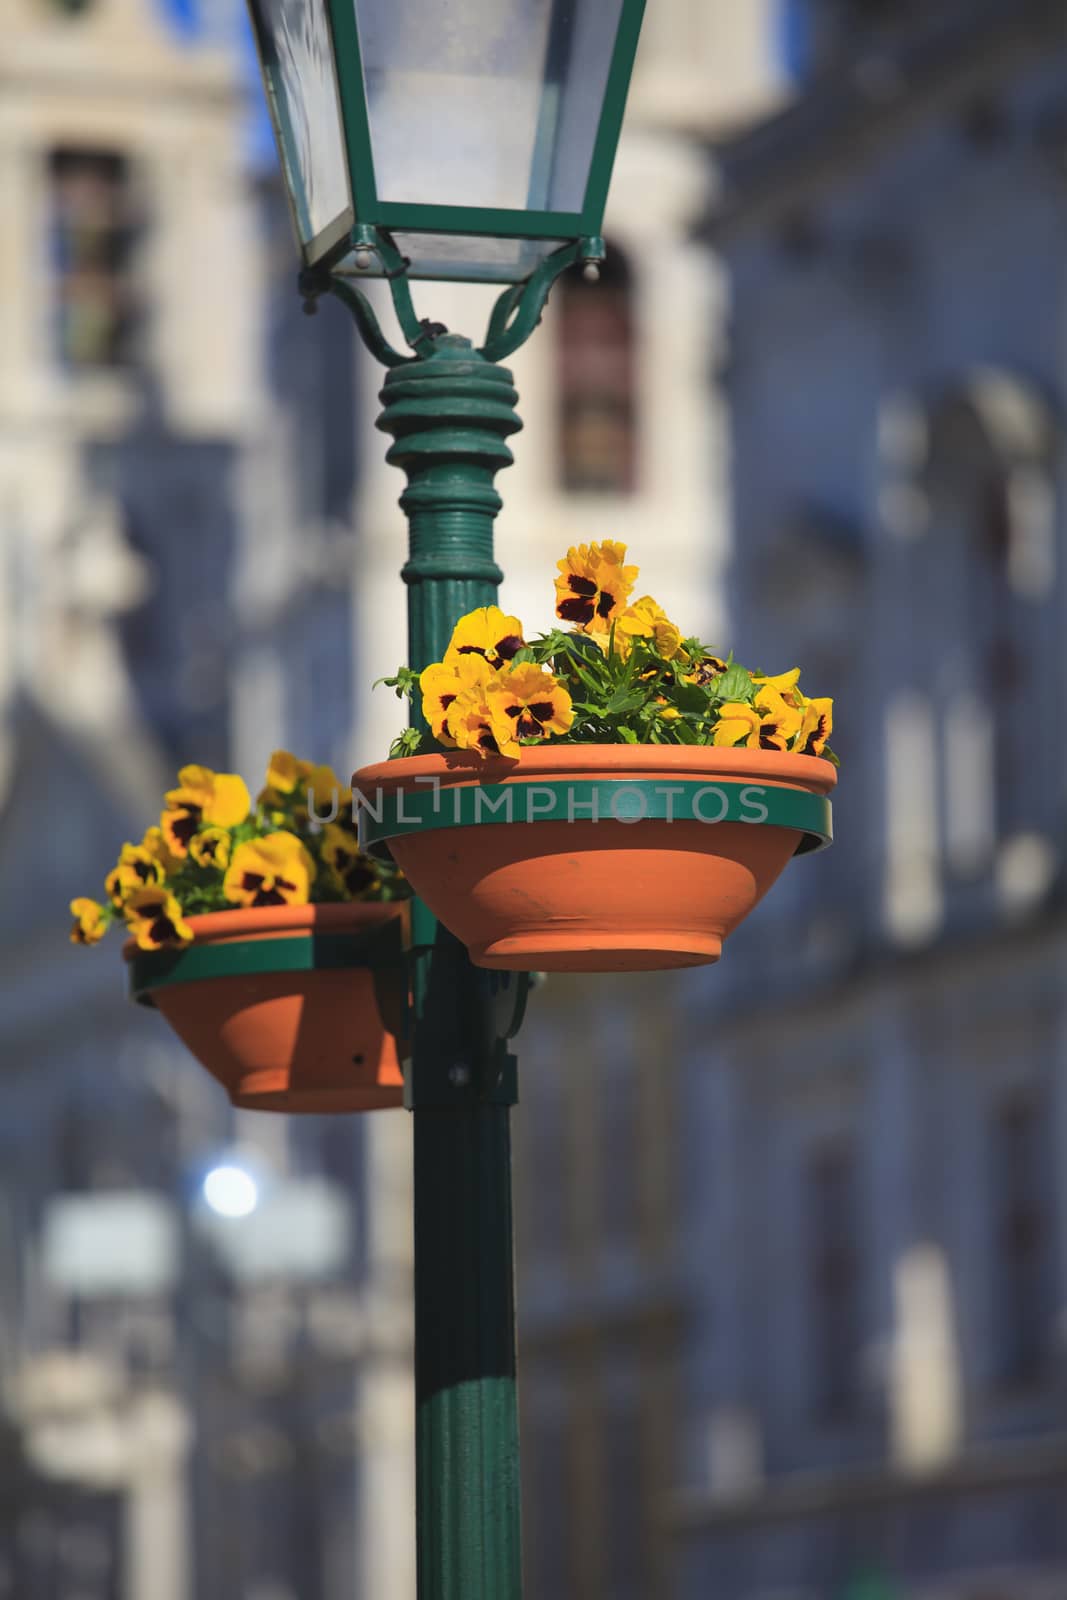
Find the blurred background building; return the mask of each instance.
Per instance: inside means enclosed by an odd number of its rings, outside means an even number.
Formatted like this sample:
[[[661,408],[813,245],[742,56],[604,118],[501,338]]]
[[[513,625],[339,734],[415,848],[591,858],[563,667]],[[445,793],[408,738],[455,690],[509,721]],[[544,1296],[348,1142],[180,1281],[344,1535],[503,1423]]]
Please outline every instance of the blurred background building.
[[[577,539],[625,538],[649,588],[692,630],[836,695],[844,774],[834,851],[793,868],[716,968],[681,977],[551,979],[525,1028],[514,1142],[529,1600],[1057,1600],[1067,1597],[1063,1319],[1067,1234],[1063,885],[1064,766],[1055,737],[1062,660],[1062,403],[1067,44],[1059,1],[652,0],[617,164],[602,283],[560,282],[539,334],[514,360],[523,420],[498,531],[507,605],[535,627],[549,620],[555,559]],[[0,0],[0,960],[0,1600],[411,1600],[410,1129],[403,1113],[335,1120],[236,1114],[152,1017],[124,1005],[116,952],[71,950],[65,907],[151,819],[170,774],[187,759],[258,773],[276,744],[348,769],[380,753],[401,716],[390,694],[367,687],[404,655],[400,483],[372,426],[381,375],[332,303],[307,320],[237,0]],[[451,326],[477,333],[486,305],[478,289],[420,286],[416,301]]]
[[[1067,1032],[1064,902],[1065,763],[1059,738],[1045,733],[1063,674],[1065,512],[1063,439],[1067,106],[1067,20],[1060,5],[857,3],[791,8],[798,95],[787,109],[716,148],[717,189],[702,232],[729,272],[729,342],[720,374],[732,432],[730,636],[747,657],[833,685],[844,769],[833,852],[788,874],[771,901],[735,938],[721,969],[685,986],[688,1037],[709,1040],[685,1064],[686,1485],[670,1504],[682,1594],[781,1599],[905,1595],[918,1600],[1030,1600],[1067,1594],[1065,1379]]]

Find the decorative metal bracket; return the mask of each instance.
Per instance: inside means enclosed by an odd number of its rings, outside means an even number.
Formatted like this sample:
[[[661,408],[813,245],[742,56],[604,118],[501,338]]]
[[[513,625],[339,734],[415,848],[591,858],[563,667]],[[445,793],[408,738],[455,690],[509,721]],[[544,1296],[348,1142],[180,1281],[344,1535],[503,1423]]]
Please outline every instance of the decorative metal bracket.
[[[405,1106],[410,1110],[433,1107],[450,1111],[478,1105],[512,1106],[518,1101],[517,1060],[509,1046],[522,1025],[532,980],[527,972],[493,971],[472,967],[460,942],[436,924],[422,901],[412,901],[412,978],[416,995],[426,973],[419,974],[419,958],[433,949],[434,962],[429,975],[429,988],[422,994],[422,1023],[416,1022],[416,1048],[405,1074]]]
[[[302,272],[299,283],[306,313],[314,314],[319,295],[330,292],[350,310],[366,349],[383,365],[390,369],[432,356],[436,340],[449,331],[444,325],[416,315],[407,271],[410,264],[386,230],[358,224],[350,237],[358,270],[365,270],[375,256],[380,266],[379,276],[388,283],[396,315],[411,355],[395,349],[386,337],[370,301],[347,273],[343,275],[324,266]],[[524,343],[538,325],[552,287],[562,273],[577,262],[584,261],[586,275],[595,279],[606,250],[602,238],[590,236],[563,246],[546,257],[526,279],[504,290],[493,305],[484,342],[476,353],[493,364],[507,357]]]

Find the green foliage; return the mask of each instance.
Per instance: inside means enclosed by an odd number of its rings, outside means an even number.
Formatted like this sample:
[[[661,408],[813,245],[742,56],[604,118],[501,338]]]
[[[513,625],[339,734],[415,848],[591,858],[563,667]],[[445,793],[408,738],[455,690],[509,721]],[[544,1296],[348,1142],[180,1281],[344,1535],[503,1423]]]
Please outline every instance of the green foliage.
[[[696,637],[682,639],[669,623],[661,633],[617,635],[614,625],[608,634],[556,628],[524,644],[496,674],[505,676],[515,668],[531,664],[549,671],[570,697],[573,719],[567,733],[554,736],[559,743],[697,745],[740,743],[771,749],[800,749],[808,734],[806,700],[797,687],[795,672],[771,681],[728,657],[722,660]],[[442,748],[428,732],[408,728],[395,739],[389,752],[393,758],[428,753]],[[420,673],[402,667],[394,677],[377,680],[394,688],[399,698],[417,698]],[[539,745],[541,737],[519,739],[523,745]],[[821,753],[836,764],[836,758],[827,746]],[[736,727],[736,736],[722,734]]]

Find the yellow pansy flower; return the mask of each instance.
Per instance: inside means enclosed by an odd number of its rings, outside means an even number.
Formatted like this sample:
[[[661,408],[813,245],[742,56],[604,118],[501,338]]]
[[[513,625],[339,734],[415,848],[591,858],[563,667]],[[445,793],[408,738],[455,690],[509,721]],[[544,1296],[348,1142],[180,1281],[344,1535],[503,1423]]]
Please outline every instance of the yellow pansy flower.
[[[754,704],[728,703],[721,708],[719,720],[713,732],[712,743],[716,745],[783,751],[789,748],[801,726],[801,713],[786,702],[776,690],[765,684],[757,693]]]
[[[787,703],[799,709],[803,707],[804,699],[798,688],[800,669],[795,668],[781,674],[768,676],[753,676],[753,682],[759,687],[766,687],[777,692]]]
[[[753,706],[739,702],[730,702],[721,706],[719,718],[712,733],[712,744],[716,746],[759,748],[761,715]]]
[[[330,868],[336,881],[351,899],[358,899],[377,882],[377,873],[372,861],[360,850],[356,837],[346,828],[335,823],[325,825],[323,836],[322,856]]]
[[[477,609],[461,617],[456,624],[449,644],[444,656],[444,664],[448,665],[465,656],[477,656],[486,661],[495,670],[511,661],[524,644],[522,625],[517,617],[506,615],[497,605]]]
[[[493,676],[493,667],[479,654],[456,655],[452,660],[433,664],[424,669],[419,680],[423,697],[422,712],[434,736],[439,742],[449,747],[455,747],[455,741],[448,724],[448,711],[455,700],[473,690],[481,690]]]
[[[459,696],[450,706],[447,715],[447,731],[455,747],[476,751],[484,755],[502,754],[492,719],[484,688],[475,688]],[[516,754],[519,747],[514,743],[505,753]]]
[[[161,861],[142,845],[136,845],[127,842],[122,846],[117,864],[105,878],[105,890],[113,905],[120,908],[131,892],[139,888],[164,882],[165,869]]]
[[[140,848],[161,865],[165,875],[175,864],[166,843],[162,830],[159,826],[150,826],[146,830],[141,842]]]
[[[493,733],[502,754],[516,754],[518,739],[566,734],[574,720],[571,695],[552,673],[532,663],[522,663],[498,673],[487,686],[486,697]]]
[[[650,640],[659,656],[668,661],[684,655],[681,631],[670,619],[660,605],[650,596],[643,596],[621,613],[616,622],[616,640],[625,655],[628,651],[629,640],[640,637]]]
[[[161,817],[160,825],[166,846],[177,859],[185,859],[192,836],[204,823],[227,827],[235,826],[246,819],[251,808],[250,796],[243,779],[233,774],[219,774],[203,766],[191,765],[182,768],[179,774],[179,787],[165,794],[166,807]]]
[[[110,922],[110,917],[105,907],[90,898],[80,897],[70,901],[70,912],[74,919],[70,934],[71,942],[82,945],[93,945],[104,937]]]
[[[234,852],[222,888],[228,900],[245,906],[296,905],[308,903],[314,863],[304,844],[292,833],[281,830],[264,837],[239,844]]]
[[[139,948],[149,951],[189,943],[193,938],[192,930],[184,920],[181,907],[175,896],[162,886],[152,886],[135,891],[126,902],[123,909],[128,929]]]
[[[194,835],[189,844],[189,856],[198,866],[215,868],[221,870],[225,869],[229,862],[231,851],[231,836],[226,830],[212,826],[204,829]]]
[[[173,795],[177,803],[191,803],[199,806],[205,822],[225,827],[235,826],[247,819],[251,808],[250,795],[244,780],[237,774],[219,773],[200,765],[189,765],[179,772],[179,789],[167,794],[166,799],[169,806]]]
[[[265,788],[279,795],[286,795],[294,792],[300,779],[307,774],[310,764],[296,757],[286,750],[276,750],[271,755],[266,773]]]
[[[757,692],[755,706],[760,715],[760,732],[759,747],[765,749],[787,750],[801,728],[801,712],[787,702],[783,696],[767,682]]]
[[[335,796],[338,813],[351,803],[351,790],[340,784],[331,766],[301,759],[284,750],[276,750],[268,763],[265,785],[257,797],[257,804],[266,810],[271,820],[279,827],[284,826],[289,812],[300,823],[307,822],[312,807],[317,818],[325,819],[334,808]]]
[[[799,734],[795,747],[800,753],[818,756],[822,756],[833,727],[833,698],[813,698],[805,702]]]
[[[347,795],[349,805],[351,798],[350,790],[342,787],[332,767],[327,764],[310,766],[303,781],[303,789],[307,804],[298,808],[301,816],[310,815],[312,809],[316,817],[324,820],[336,809],[337,815],[345,808]]]
[[[624,611],[639,571],[638,567],[625,565],[626,545],[609,540],[569,548],[565,557],[557,563],[560,576],[556,580],[556,616],[596,635],[608,632],[612,621]]]

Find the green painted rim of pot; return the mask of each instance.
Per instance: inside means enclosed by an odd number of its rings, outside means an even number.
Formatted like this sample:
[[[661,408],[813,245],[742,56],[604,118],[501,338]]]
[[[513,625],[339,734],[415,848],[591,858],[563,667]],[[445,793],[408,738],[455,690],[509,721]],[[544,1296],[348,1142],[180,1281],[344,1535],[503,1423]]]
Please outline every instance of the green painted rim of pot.
[[[266,974],[323,970],[402,968],[404,951],[399,922],[356,933],[317,933],[214,944],[192,944],[183,948],[134,953],[129,962],[129,990],[132,1000],[151,1007],[153,989],[212,979]]]
[[[796,854],[823,850],[833,841],[832,810],[829,799],[803,790],[731,780],[670,782],[665,774],[664,780],[563,780],[451,786],[434,781],[393,792],[357,796],[361,846],[374,853],[384,854],[389,840],[427,830],[483,826],[489,824],[600,821],[626,825],[645,820],[706,823],[733,822],[789,828],[803,833]]]

